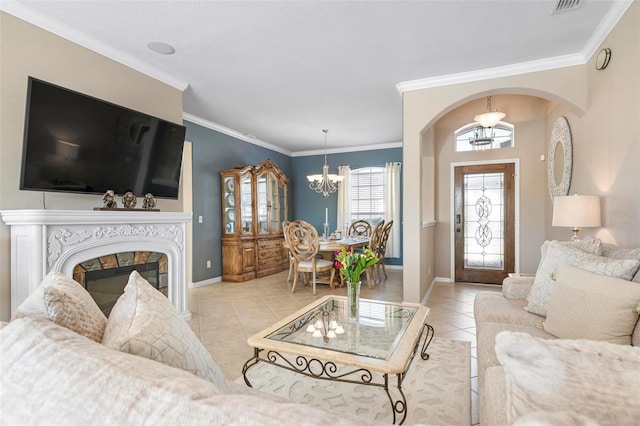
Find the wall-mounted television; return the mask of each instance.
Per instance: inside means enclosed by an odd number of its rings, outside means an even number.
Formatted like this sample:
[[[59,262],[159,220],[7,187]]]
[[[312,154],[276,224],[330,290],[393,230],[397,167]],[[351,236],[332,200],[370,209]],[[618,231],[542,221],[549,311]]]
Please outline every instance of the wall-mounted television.
[[[80,193],[102,194],[111,188],[118,195],[131,190],[138,197],[150,192],[156,197],[174,199],[178,198],[185,127],[46,82],[29,76],[20,186],[20,190],[57,191]]]

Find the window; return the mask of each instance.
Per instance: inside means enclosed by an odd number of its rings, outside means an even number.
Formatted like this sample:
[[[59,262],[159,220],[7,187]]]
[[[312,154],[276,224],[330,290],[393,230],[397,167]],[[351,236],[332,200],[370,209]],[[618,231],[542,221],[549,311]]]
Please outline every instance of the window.
[[[491,128],[484,128],[475,121],[462,127],[455,131],[456,143],[456,152],[509,148],[514,146],[514,127],[511,123],[500,122],[495,126]]]
[[[351,222],[358,220],[366,220],[373,225],[384,219],[385,191],[386,183],[384,167],[367,167],[351,171]]]

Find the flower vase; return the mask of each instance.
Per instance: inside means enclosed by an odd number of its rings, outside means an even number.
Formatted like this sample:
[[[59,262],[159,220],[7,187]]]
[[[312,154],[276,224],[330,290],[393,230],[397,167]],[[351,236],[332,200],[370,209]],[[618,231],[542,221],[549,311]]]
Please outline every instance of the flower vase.
[[[359,303],[361,282],[359,281],[355,283],[347,282],[347,317],[350,322],[357,322],[359,314]]]

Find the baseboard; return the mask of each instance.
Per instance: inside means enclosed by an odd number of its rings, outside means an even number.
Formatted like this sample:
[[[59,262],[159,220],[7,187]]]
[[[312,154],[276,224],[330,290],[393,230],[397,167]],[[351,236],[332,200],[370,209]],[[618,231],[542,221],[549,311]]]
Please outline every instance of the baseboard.
[[[434,282],[453,283],[454,282],[451,278],[447,277],[435,277],[434,280]]]
[[[428,299],[436,281],[436,277],[434,277],[428,288],[426,293],[421,302],[421,306],[422,305],[426,306]]]
[[[385,264],[384,266],[386,269],[393,270],[403,270],[403,265],[389,265]]]
[[[189,286],[191,288],[196,288],[221,282],[222,282],[222,277],[215,277],[210,279],[209,279],[191,283]]]

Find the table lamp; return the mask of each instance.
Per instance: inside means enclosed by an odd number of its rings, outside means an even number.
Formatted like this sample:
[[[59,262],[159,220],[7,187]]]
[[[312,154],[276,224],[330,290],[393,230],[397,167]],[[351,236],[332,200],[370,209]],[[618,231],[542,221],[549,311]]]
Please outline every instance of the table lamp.
[[[580,241],[579,235],[580,227],[597,227],[601,226],[601,209],[599,196],[585,195],[576,195],[558,196],[554,197],[552,226],[572,227],[573,235],[570,241]]]

